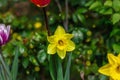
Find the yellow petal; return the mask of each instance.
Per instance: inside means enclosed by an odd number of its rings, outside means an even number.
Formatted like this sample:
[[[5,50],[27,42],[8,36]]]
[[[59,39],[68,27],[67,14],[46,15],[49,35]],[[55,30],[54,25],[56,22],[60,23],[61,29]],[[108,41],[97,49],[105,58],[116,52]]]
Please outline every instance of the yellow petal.
[[[57,48],[60,50],[64,50],[66,47],[66,45],[60,46],[61,45],[57,45]]]
[[[118,58],[120,58],[120,52],[118,55]]]
[[[54,43],[55,42],[55,38],[57,37],[53,36],[48,36],[47,39],[50,43]]]
[[[69,39],[73,38],[73,34],[67,34],[69,33],[65,34],[65,36],[64,37],[68,39]]]
[[[54,44],[49,44],[48,46],[47,53],[50,54],[55,54],[56,52],[56,45]]]
[[[63,59],[64,59],[66,55],[66,51],[65,50],[61,50],[57,49],[57,53],[60,58]]]
[[[65,50],[69,51],[73,51],[75,49],[75,45],[73,41],[69,40],[68,39],[67,49]]]
[[[55,35],[62,36],[63,36],[64,33],[65,35],[65,31],[63,27],[59,26],[58,26],[55,32]]]
[[[109,63],[111,64],[115,64],[117,61],[117,57],[112,54],[109,54],[107,55]]]
[[[106,64],[106,65],[102,67],[97,71],[100,72],[102,74],[109,76],[110,76],[110,69],[111,65],[110,64]]]
[[[118,54],[117,59],[118,57],[118,61],[117,61],[119,65],[120,63],[120,54]]]

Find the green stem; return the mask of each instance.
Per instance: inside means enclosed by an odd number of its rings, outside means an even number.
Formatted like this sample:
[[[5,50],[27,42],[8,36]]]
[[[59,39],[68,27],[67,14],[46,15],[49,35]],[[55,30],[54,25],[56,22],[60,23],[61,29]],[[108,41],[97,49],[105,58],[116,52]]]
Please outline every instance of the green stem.
[[[50,32],[48,24],[48,18],[46,13],[46,9],[47,8],[43,7],[44,16],[45,20],[45,25],[47,30],[48,36],[50,36]]]

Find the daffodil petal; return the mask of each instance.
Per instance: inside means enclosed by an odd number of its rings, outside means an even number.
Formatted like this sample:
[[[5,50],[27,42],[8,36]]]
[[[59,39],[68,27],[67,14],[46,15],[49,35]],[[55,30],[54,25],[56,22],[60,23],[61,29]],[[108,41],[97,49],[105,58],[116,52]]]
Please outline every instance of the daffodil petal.
[[[102,74],[109,76],[110,74],[110,69],[111,65],[110,64],[106,64],[106,65],[102,67],[97,71],[100,72]]]
[[[49,44],[48,46],[47,53],[50,54],[55,54],[56,52],[56,45],[54,44]]]
[[[68,33],[64,35],[67,39],[69,39],[73,38],[73,34],[68,34]]]
[[[112,64],[116,63],[117,61],[117,57],[112,54],[109,54],[107,55],[109,63]]]
[[[73,41],[69,40],[68,39],[67,49],[65,50],[69,51],[73,51],[75,49],[75,45]]]
[[[62,36],[63,36],[64,33],[65,35],[65,31],[63,27],[59,26],[58,26],[55,32],[55,35]]]
[[[55,36],[48,36],[47,39],[50,43],[54,43],[55,41]]]
[[[65,50],[61,50],[57,49],[57,53],[60,58],[63,59],[64,59],[66,55],[66,51]]]
[[[66,47],[66,45],[62,46],[58,45],[57,48],[60,50],[64,50]]]
[[[118,58],[120,58],[120,52],[118,55]]]

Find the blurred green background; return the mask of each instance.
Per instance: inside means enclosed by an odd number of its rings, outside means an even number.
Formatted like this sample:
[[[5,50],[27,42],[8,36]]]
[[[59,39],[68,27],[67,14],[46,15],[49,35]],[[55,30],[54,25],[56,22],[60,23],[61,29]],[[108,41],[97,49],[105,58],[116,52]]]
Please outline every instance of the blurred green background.
[[[120,53],[120,4],[120,0],[68,0],[68,5],[69,9],[68,16],[69,24],[68,28],[68,32],[74,34],[74,36],[73,40],[76,44],[76,49],[73,51],[72,56],[71,76],[71,80],[108,80],[108,77],[102,75],[97,71],[100,67],[108,62],[107,57],[106,58],[107,53],[112,53],[116,55]],[[43,12],[41,8],[39,8],[33,4],[28,0],[0,0],[0,23],[9,24],[11,25],[11,33],[10,40],[8,44],[2,47],[4,56],[10,66],[13,60],[15,47],[17,45],[19,48],[19,65],[18,76],[17,80],[51,80],[50,73],[49,75],[48,58],[48,54],[46,53],[48,43],[46,38],[47,34],[45,27]],[[51,1],[50,5],[45,8],[47,8],[47,12],[49,23],[49,25],[52,35],[58,25],[64,26],[63,25],[65,21],[65,0],[51,0]],[[67,60],[63,59],[63,65],[65,65]]]

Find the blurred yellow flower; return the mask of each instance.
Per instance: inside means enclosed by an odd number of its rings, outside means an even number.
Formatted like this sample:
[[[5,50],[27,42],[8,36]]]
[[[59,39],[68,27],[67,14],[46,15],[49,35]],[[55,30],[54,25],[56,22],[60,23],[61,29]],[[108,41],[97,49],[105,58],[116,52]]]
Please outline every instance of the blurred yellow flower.
[[[94,28],[96,28],[96,25],[94,24],[91,26]]]
[[[89,66],[91,65],[91,62],[90,61],[86,61],[86,65]]]
[[[120,80],[120,54],[117,56],[112,55],[114,54],[108,54],[107,57],[108,57],[108,61],[109,63],[102,67],[98,70],[100,73],[110,77],[110,80]]]
[[[91,36],[92,34],[93,33],[89,30],[89,32],[88,30],[86,34],[88,35],[86,36]]]
[[[24,52],[23,55],[23,57],[27,57],[28,55],[28,53]]]
[[[31,72],[27,70],[26,73],[27,74],[29,75],[30,73]]]
[[[90,42],[91,40],[91,38],[87,38],[86,41],[86,42]]]
[[[17,40],[22,41],[22,37],[23,36],[19,35],[17,36]]]
[[[29,46],[32,50],[34,47],[34,45],[33,44],[29,44]]]
[[[48,36],[48,38],[47,38],[50,43],[48,46],[47,53],[50,54],[55,54],[57,51],[58,56],[62,59],[64,59],[66,55],[66,51],[73,51],[75,49],[75,45],[74,42],[70,40],[73,36],[72,34],[66,33],[64,29],[60,26],[58,26],[53,36]]]
[[[42,23],[40,22],[36,22],[34,25],[35,29],[38,29],[42,27]]]
[[[40,71],[40,67],[38,66],[37,66],[33,69],[37,72]]]
[[[90,49],[88,51],[87,49],[87,54],[90,55],[94,52]]]

